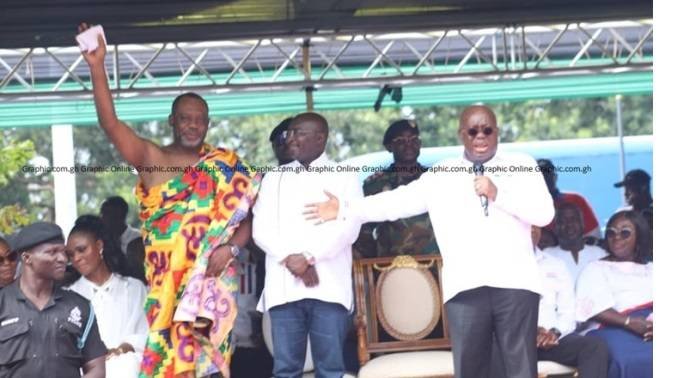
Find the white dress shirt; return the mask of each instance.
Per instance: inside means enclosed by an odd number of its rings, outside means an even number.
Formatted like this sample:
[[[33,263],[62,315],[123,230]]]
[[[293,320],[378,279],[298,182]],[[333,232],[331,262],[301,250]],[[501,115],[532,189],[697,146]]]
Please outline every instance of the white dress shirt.
[[[148,331],[148,327],[144,308],[146,289],[142,282],[130,277],[126,277],[113,273],[109,279],[102,285],[98,286],[82,277],[69,288],[90,301],[94,309],[101,338],[107,348],[116,348],[123,343],[128,343],[133,346],[135,352],[124,353],[108,359],[105,364],[106,378],[136,378],[139,373],[139,369]]]
[[[364,222],[392,221],[428,211],[443,260],[443,298],[445,302],[462,291],[484,286],[502,288],[523,289],[538,293],[542,292],[541,283],[531,241],[531,225],[546,226],[554,216],[553,202],[533,157],[519,153],[497,153],[492,159],[484,164],[485,176],[489,177],[497,188],[496,200],[489,204],[489,215],[485,216],[479,199],[474,190],[473,163],[463,158],[446,159],[432,167],[418,179],[407,185],[356,201],[345,201],[342,197],[338,219],[357,219]]]
[[[543,285],[543,290],[539,306],[539,312],[538,325],[548,330],[555,328],[561,332],[561,338],[574,331],[576,326],[575,317],[575,296],[573,280],[564,263],[559,259],[549,254],[543,253],[537,248],[535,253]]]
[[[550,247],[543,250],[543,252],[551,255],[562,261],[575,282],[583,269],[586,266],[591,262],[599,260],[607,256],[607,252],[603,249],[597,246],[585,245],[583,249],[578,254],[578,262],[575,261],[571,252],[563,249],[559,246]]]
[[[303,213],[306,204],[327,201],[324,190],[346,198],[361,198],[363,194],[359,179],[355,174],[339,172],[338,164],[330,160],[323,154],[309,165],[308,171],[297,161],[281,166],[279,171],[267,173],[263,179],[253,211],[253,236],[255,243],[267,254],[265,285],[258,309],[263,312],[275,306],[304,299],[315,299],[340,304],[350,310],[353,304],[351,275],[352,259],[351,245],[357,239],[360,227],[358,223],[335,220],[316,225],[316,221],[307,221]],[[305,252],[313,256],[320,285],[308,288],[281,263],[286,256]]]
[[[99,286],[82,277],[68,287],[90,301],[94,309],[101,337],[107,348],[115,348],[125,342],[131,344],[137,352],[143,352],[145,345],[148,329],[144,306],[146,294],[146,289],[143,283],[131,277],[125,277],[114,273],[103,285]]]

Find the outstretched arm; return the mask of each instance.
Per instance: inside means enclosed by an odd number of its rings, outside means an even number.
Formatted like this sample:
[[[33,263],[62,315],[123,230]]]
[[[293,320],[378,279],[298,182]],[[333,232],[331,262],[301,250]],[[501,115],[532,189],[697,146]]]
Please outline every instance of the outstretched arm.
[[[418,215],[427,212],[427,204],[426,199],[428,194],[427,181],[429,176],[423,175],[418,179],[408,184],[389,191],[348,201],[337,197],[332,193],[325,191],[328,201],[306,204],[304,214],[308,220],[316,220],[317,224],[336,219],[350,217],[363,223],[386,221],[393,221],[397,219]],[[342,207],[340,201],[344,202]]]
[[[104,39],[100,36],[98,40],[99,45],[97,49],[91,52],[82,52],[83,57],[88,64],[92,80],[94,100],[100,126],[105,132],[125,160],[133,166],[145,165],[151,161],[151,155],[157,152],[157,146],[146,140],[139,137],[132,129],[117,118],[108,84],[104,63],[106,54],[106,45]],[[88,29],[88,25],[83,23],[79,27],[79,32]]]

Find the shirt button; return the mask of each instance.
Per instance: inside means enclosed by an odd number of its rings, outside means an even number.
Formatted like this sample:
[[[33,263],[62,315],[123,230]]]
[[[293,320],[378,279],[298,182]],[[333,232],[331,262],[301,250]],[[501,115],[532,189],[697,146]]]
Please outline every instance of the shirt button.
[[[34,355],[33,353],[32,358],[36,358],[37,357],[35,353]]]

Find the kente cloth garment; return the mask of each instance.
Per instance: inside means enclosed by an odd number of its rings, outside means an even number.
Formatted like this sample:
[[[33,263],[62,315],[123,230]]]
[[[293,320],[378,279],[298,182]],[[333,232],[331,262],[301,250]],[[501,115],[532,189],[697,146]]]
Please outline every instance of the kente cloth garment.
[[[204,278],[209,258],[215,248],[228,242],[241,221],[245,218],[258,190],[261,177],[250,169],[234,152],[204,144],[201,150],[199,163],[184,170],[181,175],[146,190],[140,182],[135,190],[141,207],[140,217],[143,223],[144,242],[146,254],[146,275],[150,288],[145,305],[149,330],[139,377],[172,377],[180,373],[193,371],[198,378],[219,372],[227,378],[231,351],[230,335],[237,311],[234,296],[238,285],[233,266],[228,266],[219,277]],[[198,332],[193,326],[198,317],[212,321],[208,337]]]

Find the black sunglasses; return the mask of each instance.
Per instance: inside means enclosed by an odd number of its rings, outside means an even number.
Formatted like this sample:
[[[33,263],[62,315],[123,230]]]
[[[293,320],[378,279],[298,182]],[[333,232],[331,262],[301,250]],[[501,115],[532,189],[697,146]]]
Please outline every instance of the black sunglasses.
[[[606,230],[605,234],[607,239],[612,239],[618,237],[622,239],[627,239],[633,234],[633,230],[630,228],[623,228],[619,230],[612,228],[610,228]]]
[[[494,132],[494,128],[490,127],[486,127],[482,129],[479,129],[474,127],[467,130],[467,134],[471,137],[476,137],[480,131],[481,132],[486,136],[490,135]]]
[[[8,255],[4,256],[0,256],[0,265],[3,265],[7,263],[14,263],[18,258],[18,253],[13,251],[14,252],[10,252]]]

